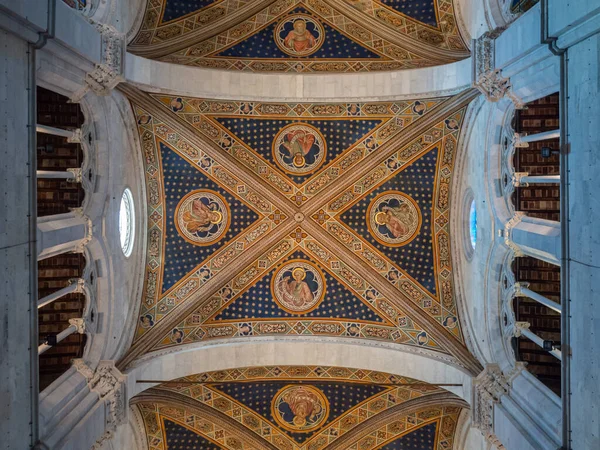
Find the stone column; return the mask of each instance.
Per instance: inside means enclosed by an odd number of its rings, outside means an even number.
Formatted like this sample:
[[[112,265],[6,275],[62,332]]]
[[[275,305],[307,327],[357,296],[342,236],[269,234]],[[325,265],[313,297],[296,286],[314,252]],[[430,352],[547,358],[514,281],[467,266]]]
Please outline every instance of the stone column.
[[[515,133],[514,140],[514,146],[517,148],[525,148],[529,147],[529,143],[536,142],[553,139],[560,139],[560,130],[552,130],[550,131],[544,132],[528,135],[524,135],[519,133]]]
[[[556,265],[560,265],[561,253],[561,226],[559,222],[536,218],[528,216],[523,212],[516,212],[512,219],[505,225],[504,236],[506,245],[510,247],[515,252],[515,256],[530,256]]]
[[[41,355],[42,354],[72,334],[76,332],[80,334],[85,333],[85,320],[82,318],[77,318],[73,319],[69,319],[70,326],[66,329],[59,333],[56,337],[56,342],[51,344],[49,343],[45,343],[38,346],[38,354]]]
[[[499,441],[494,432],[494,405],[500,402],[501,397],[509,393],[510,387],[502,372],[497,364],[488,364],[483,372],[481,372],[473,382],[473,426],[481,431],[487,441],[494,445],[498,445]]]
[[[53,135],[56,136],[65,137],[69,143],[81,143],[82,132],[79,128],[72,130],[66,130],[49,126],[42,125],[36,124],[36,132],[40,133]]]
[[[71,368],[52,385],[56,388],[42,394],[40,405],[42,443],[48,448],[58,448],[66,450],[77,450],[101,447],[102,442],[110,438],[118,426],[126,421],[127,406],[126,401],[126,377],[115,366],[113,361],[100,361],[95,371],[83,359],[75,359]]]
[[[515,187],[527,187],[531,184],[560,184],[560,175],[531,176],[526,172],[517,172],[513,174],[513,178],[512,182]]]
[[[529,330],[531,324],[527,322],[515,322],[514,333],[515,337],[525,336],[540,347],[540,348],[544,349],[544,339],[536,335],[536,334]],[[553,348],[553,349],[547,352],[562,361],[562,355],[561,351]]]
[[[91,240],[92,234],[92,225],[90,219],[85,216],[79,208],[68,213],[46,216],[38,218],[37,227],[37,242],[38,260],[42,260],[60,254],[70,252],[82,252],[84,247]]]
[[[82,177],[81,168],[69,168],[65,171],[51,171],[37,170],[37,178],[42,179],[64,179],[68,181],[77,182],[81,183]]]
[[[72,293],[82,293],[85,285],[85,280],[81,278],[69,280],[69,285],[53,293],[38,300],[37,308],[39,309],[47,305],[52,303],[60,298]]]
[[[528,288],[529,283],[523,282],[518,282],[514,284],[514,295],[517,296],[526,297],[530,298],[547,307],[561,314],[562,309],[560,304],[541,295],[533,291]]]

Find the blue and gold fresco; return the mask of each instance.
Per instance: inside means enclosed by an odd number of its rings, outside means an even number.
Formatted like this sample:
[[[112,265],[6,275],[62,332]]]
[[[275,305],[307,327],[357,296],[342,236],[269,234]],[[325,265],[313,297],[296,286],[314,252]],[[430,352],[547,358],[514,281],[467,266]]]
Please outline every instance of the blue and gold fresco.
[[[167,145],[161,142],[160,147],[164,180],[166,215],[166,233],[164,253],[164,268],[162,292],[167,291],[178,281],[194,269],[212,254],[235,236],[246,229],[259,219],[257,213],[251,209],[234,196],[222,188],[183,158],[176,153]],[[193,243],[178,231],[176,223],[176,210],[182,199],[190,192],[200,188],[222,198],[231,212],[230,226],[221,234],[215,242],[207,245],[199,246]]]
[[[222,450],[222,447],[214,443],[192,430],[168,419],[163,419],[163,425],[165,433],[166,443],[166,450]]]
[[[436,0],[376,0],[383,4],[400,12],[416,20],[431,26],[437,27]]]
[[[185,16],[199,11],[202,9],[215,3],[221,2],[223,0],[165,0],[165,2],[162,19],[162,23],[168,22],[174,20],[179,19]]]
[[[317,430],[311,430],[303,432],[294,432],[294,419],[298,414],[291,401],[287,400],[288,405],[285,409],[287,415],[284,420],[290,424],[283,423],[277,412],[273,407],[277,394],[283,389],[290,386],[303,386],[299,384],[292,384],[288,382],[264,382],[260,383],[232,383],[210,386],[254,411],[299,443],[303,442],[312,437]],[[313,392],[321,392],[329,405],[328,413],[318,428],[327,426],[349,410],[386,390],[386,388],[375,384],[342,383],[334,382],[321,382],[308,385],[315,390]],[[308,403],[321,403],[324,411],[325,405],[321,396],[310,398],[310,392],[295,392],[296,396]]]
[[[382,447],[381,450],[436,450],[436,435],[438,424],[435,422],[424,426],[401,437],[396,439]]]
[[[324,279],[322,283],[325,288],[324,299],[304,314],[300,311],[294,314],[283,308],[281,301],[276,301],[276,295],[273,290],[275,284],[273,279],[280,267],[284,267],[289,261],[296,261],[300,260],[317,267],[314,262],[301,251],[296,251],[285,259],[280,265],[254,284],[249,290],[231,303],[222,311],[216,315],[212,321],[220,322],[229,320],[238,322],[250,317],[256,319],[288,318],[297,317],[328,319],[341,319],[380,323],[384,322],[382,318],[346,287],[342,284],[326,270],[319,270]],[[310,288],[314,289],[314,285],[309,285]]]
[[[290,120],[236,117],[218,117],[214,118],[230,132],[272,165],[287,173],[290,179],[297,184],[303,184],[312,174],[328,164],[350,147],[358,143],[387,119],[304,120],[300,122],[296,120]],[[302,164],[295,164],[293,151],[286,154],[286,140],[298,139],[296,136],[287,137],[293,134],[285,131],[295,125],[305,125],[315,130],[313,141]],[[317,160],[319,148],[317,145],[320,133],[324,142],[324,155],[321,160]],[[283,131],[282,144],[273,148],[278,136]],[[307,166],[309,173],[303,173],[293,168]],[[315,167],[309,166],[315,162],[319,162]],[[278,151],[282,159],[277,159]]]
[[[231,450],[273,448],[291,450],[324,450],[328,448],[342,448],[341,439],[345,439],[343,448],[368,450],[453,450],[456,425],[464,403],[457,398],[445,396],[438,405],[420,405],[423,400],[430,400],[430,396],[444,394],[443,389],[406,378],[375,371],[325,366],[261,366],[224,370],[193,375],[157,386],[148,394],[153,398],[157,395],[166,400],[157,403],[153,400],[139,399],[137,403],[146,427],[148,442],[154,450],[180,450],[186,443],[190,449],[203,448],[213,450],[212,443]],[[409,411],[405,412],[404,402],[411,402]]]
[[[338,30],[322,22],[303,8],[298,8],[291,11],[278,22],[274,22],[251,36],[227,49],[221,51],[212,56],[217,58],[221,57],[241,59],[276,59],[303,58],[337,60],[347,59],[352,60],[374,60],[381,59],[388,60],[390,59],[371,50],[350,38]],[[290,33],[301,33],[303,40],[289,43]],[[302,21],[306,22],[302,32],[293,29],[300,28],[296,24]],[[309,42],[310,48],[301,47],[299,42],[305,43]]]
[[[402,171],[366,196],[341,214],[341,221],[347,225],[370,243],[382,253],[390,259],[431,293],[436,296],[436,281],[432,246],[433,248],[431,221],[431,214],[435,192],[436,168],[438,153],[438,149],[434,148]],[[369,230],[368,218],[365,213],[374,200],[380,195],[390,191],[399,191],[414,200],[422,214],[422,222],[418,233],[412,240],[401,246],[392,246],[387,242],[380,239]],[[380,228],[391,235],[384,225]]]

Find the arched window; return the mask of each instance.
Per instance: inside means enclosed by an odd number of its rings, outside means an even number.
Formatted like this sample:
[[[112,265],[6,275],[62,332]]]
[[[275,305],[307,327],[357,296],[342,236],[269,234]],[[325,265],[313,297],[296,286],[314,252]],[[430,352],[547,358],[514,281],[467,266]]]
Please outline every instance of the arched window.
[[[473,250],[475,249],[477,240],[477,213],[474,200],[473,199],[470,206],[469,219],[469,228],[470,240]]]
[[[123,252],[126,257],[130,256],[132,252],[135,234],[134,225],[135,227],[135,214],[132,194],[129,188],[126,188],[123,193],[121,200],[119,214],[119,230],[121,247]]]

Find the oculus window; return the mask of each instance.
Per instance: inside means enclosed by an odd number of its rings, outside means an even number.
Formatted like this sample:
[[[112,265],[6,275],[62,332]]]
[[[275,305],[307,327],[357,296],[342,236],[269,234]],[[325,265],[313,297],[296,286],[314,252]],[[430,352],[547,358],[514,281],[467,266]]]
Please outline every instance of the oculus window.
[[[129,257],[132,253],[135,234],[134,226],[135,224],[135,214],[132,194],[129,188],[126,188],[122,194],[119,213],[119,229],[121,249],[126,257]]]

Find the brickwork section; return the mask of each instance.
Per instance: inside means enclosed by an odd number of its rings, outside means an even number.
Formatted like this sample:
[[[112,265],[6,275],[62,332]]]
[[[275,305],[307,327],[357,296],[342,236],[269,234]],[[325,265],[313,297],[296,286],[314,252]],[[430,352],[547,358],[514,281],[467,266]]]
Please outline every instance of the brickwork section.
[[[522,257],[515,260],[515,273],[517,281],[528,282],[530,289],[560,304],[560,268],[556,266],[534,258]],[[545,340],[560,342],[561,336],[561,315],[531,299],[521,297],[515,299],[515,311],[517,320],[531,323],[530,330]],[[526,338],[519,338],[517,341],[518,359],[528,363],[528,370],[538,378],[559,396],[561,387],[560,383],[561,369],[560,361],[555,358]]]
[[[46,296],[67,286],[70,279],[82,277],[85,261],[84,257],[80,254],[64,254],[38,262],[38,299]],[[66,138],[41,133],[37,133],[37,170],[65,171],[69,168],[81,168],[83,156],[80,145],[68,143]],[[84,194],[80,183],[51,179],[38,179],[38,216],[65,213],[74,208],[81,206]],[[66,97],[39,87],[37,92],[38,124],[71,130],[80,127],[83,123],[84,119],[78,104],[69,103]],[[42,391],[70,367],[72,359],[82,357],[86,336],[75,333],[39,357],[39,386]],[[69,327],[69,319],[82,317],[85,300],[84,294],[70,294],[38,310],[39,344],[48,334],[57,334]]]
[[[37,132],[37,170],[65,171],[69,168],[76,168],[81,167],[83,160],[83,154],[79,144],[68,143],[66,138]],[[38,216],[66,213],[72,208],[80,207],[83,201],[84,193],[80,183],[75,183],[64,180],[52,179],[38,179]],[[71,130],[80,127],[83,123],[84,119],[78,104],[68,103],[68,98],[42,88],[38,87],[37,95],[38,109],[37,124]]]
[[[560,217],[560,191],[558,185],[548,184],[517,188],[515,201],[517,210],[527,212],[528,215],[545,219],[559,221]],[[532,134],[559,129],[559,94],[554,94],[527,104],[527,109],[517,111],[514,125],[515,131],[524,134]],[[528,148],[516,149],[514,164],[517,172],[526,172],[533,176],[538,175],[559,175],[559,155],[555,154],[548,158],[542,158],[541,153],[542,147],[550,147],[555,150],[559,150],[559,139],[553,139],[539,142],[530,143]]]
[[[38,262],[38,296],[41,298],[67,286],[70,279],[81,277],[85,264],[85,260],[82,254],[63,254]],[[75,293],[65,296],[38,310],[38,320],[40,345],[47,334],[57,334],[70,326],[68,320],[72,318],[78,318],[82,317],[85,300],[84,294]],[[76,333],[68,337],[53,348],[41,355],[39,360],[40,372],[40,389],[41,391],[70,367],[71,360],[82,356],[85,343],[85,336]]]

